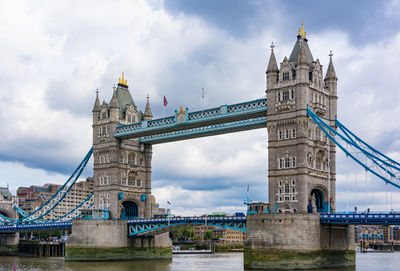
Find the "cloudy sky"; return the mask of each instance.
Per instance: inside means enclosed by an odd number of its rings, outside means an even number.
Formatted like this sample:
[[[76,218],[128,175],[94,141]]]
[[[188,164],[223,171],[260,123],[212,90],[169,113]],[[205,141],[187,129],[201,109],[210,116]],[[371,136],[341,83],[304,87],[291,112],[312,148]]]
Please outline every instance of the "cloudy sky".
[[[134,101],[144,111],[146,94],[150,95],[153,115],[162,116],[162,96],[166,96],[169,103],[164,115],[170,115],[182,105],[191,111],[202,109],[201,88],[206,89],[205,108],[263,97],[265,89],[265,71],[270,52],[269,45],[273,40],[278,63],[289,55],[296,40],[297,31],[303,19],[312,54],[326,67],[331,49],[338,78],[338,117],[343,123],[370,143],[395,159],[400,160],[400,77],[398,73],[400,58],[400,1],[317,1],[219,0],[83,1],[0,1],[0,139],[0,186],[9,185],[13,194],[19,186],[39,185],[50,182],[62,184],[91,147],[91,112],[97,87],[100,91],[100,99],[110,101],[112,88],[124,70]],[[267,201],[267,130],[261,129],[251,131],[153,146],[153,192],[162,206],[167,207],[167,200],[171,202],[175,214],[198,214],[214,211],[231,211],[244,210],[243,202],[246,197],[246,185],[250,184],[250,198],[255,201]],[[352,209],[355,204],[362,210],[368,206],[375,210],[383,210],[387,207],[400,208],[400,192],[386,193],[384,183],[370,176],[365,182],[365,173],[338,151],[337,205],[340,210]],[[93,170],[90,164],[84,176],[91,176]]]

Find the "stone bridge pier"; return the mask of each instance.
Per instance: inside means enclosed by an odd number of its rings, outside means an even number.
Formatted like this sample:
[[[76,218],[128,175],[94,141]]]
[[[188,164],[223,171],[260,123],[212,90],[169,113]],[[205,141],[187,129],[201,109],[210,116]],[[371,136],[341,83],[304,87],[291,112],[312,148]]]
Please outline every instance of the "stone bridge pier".
[[[9,254],[18,250],[19,238],[19,233],[17,232],[11,232],[7,233],[0,233],[0,254]],[[18,218],[17,217],[17,213],[13,207],[15,203],[16,205],[15,199],[8,200],[6,199],[1,200],[0,198],[0,214],[7,217],[14,219]]]
[[[132,237],[128,237],[128,226],[126,221],[122,220],[99,220],[94,219],[90,220],[74,220],[72,224],[72,234],[67,241],[65,251],[65,261],[115,261],[155,259],[168,259],[172,258],[172,242],[169,237],[169,233],[165,233],[153,236]]]
[[[250,214],[247,218],[247,229],[248,237],[245,243],[244,266],[251,269],[276,270],[303,270],[352,267],[355,265],[355,258],[354,225],[327,225],[320,224],[320,215],[317,213],[310,214],[280,213],[275,214]]]

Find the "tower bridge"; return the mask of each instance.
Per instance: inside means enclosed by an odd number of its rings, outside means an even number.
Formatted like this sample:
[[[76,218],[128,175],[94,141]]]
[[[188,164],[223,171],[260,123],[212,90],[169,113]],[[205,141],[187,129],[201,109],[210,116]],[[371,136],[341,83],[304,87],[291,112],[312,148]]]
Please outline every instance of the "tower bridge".
[[[303,269],[348,266],[355,265],[354,242],[354,224],[400,224],[400,215],[395,213],[366,214],[348,213],[336,213],[336,145],[367,171],[386,183],[400,189],[400,164],[370,146],[337,120],[337,80],[331,52],[325,77],[319,59],[314,60],[304,30],[302,26],[289,58],[285,57],[278,67],[273,44],[266,72],[266,98],[192,112],[182,107],[171,116],[154,120],[148,96],[144,112],[140,111],[133,99],[123,73],[110,101],[100,103],[98,91],[93,108],[93,147],[61,189],[39,209],[28,215],[15,207],[20,216],[11,217],[0,210],[0,233],[62,228],[72,228],[72,235],[67,243],[66,260],[118,260],[144,257],[155,258],[170,257],[170,241],[167,232],[174,228],[198,224],[207,224],[247,231],[245,258],[245,268],[280,268],[294,265]],[[152,145],[259,128],[268,128],[268,201],[261,213],[248,212],[248,216],[213,218],[190,217],[158,219],[152,218],[151,207],[151,175]],[[44,217],[54,209],[71,189],[82,172],[93,152],[94,160],[94,193],[66,216],[52,221],[45,221]],[[82,208],[88,210],[109,210],[109,219],[78,219]],[[115,258],[114,249],[126,249],[126,253]],[[93,255],[84,254],[86,247],[98,251]]]

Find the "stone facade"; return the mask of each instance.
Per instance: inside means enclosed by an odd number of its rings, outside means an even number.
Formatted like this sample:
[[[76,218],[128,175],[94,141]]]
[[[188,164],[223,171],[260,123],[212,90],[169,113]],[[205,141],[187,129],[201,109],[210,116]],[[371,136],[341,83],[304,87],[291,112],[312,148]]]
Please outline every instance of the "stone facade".
[[[9,218],[15,219],[18,218],[17,213],[13,207],[18,204],[18,200],[15,196],[14,198],[7,187],[0,187],[0,214]],[[12,252],[16,251],[19,240],[19,232],[7,232],[0,234],[0,255],[6,255]]]
[[[248,237],[245,243],[244,263],[245,268],[269,270],[302,270],[331,268],[350,267],[355,265],[355,259],[354,226],[342,225],[320,225],[320,214],[279,213],[275,214],[252,214],[247,216],[247,231]]]
[[[138,110],[129,91],[127,83],[123,76],[119,82],[118,87],[114,87],[113,97],[108,105],[104,100],[101,106],[97,93],[95,104],[93,110],[93,143],[95,204],[100,207],[105,207],[109,208],[111,218],[130,217],[144,217],[149,218],[152,216],[151,204],[151,169],[152,149],[151,145],[140,144],[138,139],[120,140],[113,136],[118,125],[127,125],[145,120],[151,120],[152,116],[148,98],[145,113]]]
[[[331,58],[325,79],[323,79],[322,66],[318,59],[314,61],[305,36],[299,35],[289,58],[285,57],[279,68],[276,63],[273,44],[271,48],[271,54],[266,74],[267,83],[268,123],[268,151],[269,163],[268,167],[269,195],[270,211],[297,213],[305,213],[311,210],[314,202],[318,211],[328,211],[329,205],[333,212],[335,208],[336,175],[335,160],[336,153],[335,146],[307,115],[307,106],[333,127],[335,127],[335,117],[337,113],[337,80]]]
[[[170,259],[172,256],[172,244],[168,233],[153,236],[129,238],[127,233],[129,228],[125,220],[105,220],[94,219],[90,220],[74,220],[72,223],[72,235],[67,239],[65,250],[65,261],[121,261],[125,260],[156,259]]]

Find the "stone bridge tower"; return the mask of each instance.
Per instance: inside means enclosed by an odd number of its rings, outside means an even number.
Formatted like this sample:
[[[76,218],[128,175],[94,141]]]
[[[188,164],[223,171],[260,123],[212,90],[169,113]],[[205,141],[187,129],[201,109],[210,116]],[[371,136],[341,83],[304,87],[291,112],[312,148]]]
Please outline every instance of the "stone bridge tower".
[[[289,58],[285,57],[278,68],[274,53],[274,46],[271,44],[271,53],[266,74],[267,84],[268,118],[268,150],[269,164],[268,168],[270,209],[280,212],[303,213],[315,211],[326,212],[330,209],[335,211],[336,171],[335,165],[336,161],[335,146],[307,115],[307,106],[334,128],[337,112],[337,79],[332,62],[332,54],[330,54],[330,60],[325,79],[323,79],[323,69],[318,59],[314,60],[309,47],[305,32],[301,27],[295,45]]]
[[[153,119],[148,96],[145,112],[138,111],[130,92],[123,73],[119,80],[118,87],[114,87],[112,98],[109,103],[104,102],[100,104],[97,91],[95,103],[92,111],[93,115],[93,143],[95,203],[97,207],[107,207],[110,211],[111,218],[129,218],[140,217],[151,218],[151,167],[152,149],[151,145],[140,144],[138,139],[121,140],[113,137],[117,126],[130,124]]]
[[[18,201],[16,197],[13,197],[8,188],[9,187],[0,187],[0,214],[6,217],[14,219],[17,219],[18,217],[16,210],[15,211],[14,206],[18,204]],[[19,241],[19,233],[17,232],[6,232],[0,234],[0,246],[5,245],[18,245]]]

